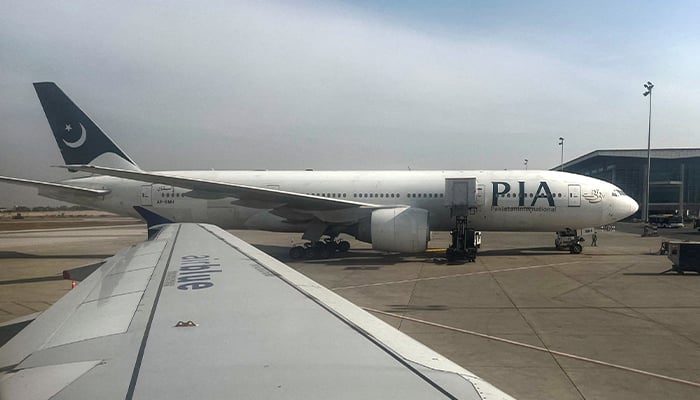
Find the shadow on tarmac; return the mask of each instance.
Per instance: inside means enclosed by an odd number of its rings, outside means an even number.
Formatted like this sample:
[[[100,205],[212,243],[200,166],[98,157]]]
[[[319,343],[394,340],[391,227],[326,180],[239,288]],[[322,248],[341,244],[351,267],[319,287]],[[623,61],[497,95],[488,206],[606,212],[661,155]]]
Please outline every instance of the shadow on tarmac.
[[[465,264],[462,262],[448,263],[444,257],[444,252],[439,252],[411,254],[387,254],[372,250],[352,250],[341,255],[337,254],[329,259],[317,259],[295,260],[289,257],[289,247],[272,245],[254,244],[256,248],[286,263],[291,262],[322,263],[329,266],[345,266],[349,269],[360,269],[355,266],[382,266],[413,262],[422,258],[426,262],[431,262],[443,264]],[[480,250],[477,256],[530,256],[553,255],[569,255],[568,250],[557,250],[552,247],[531,247],[487,250]],[[377,269],[369,267],[364,269]]]
[[[33,254],[11,251],[0,251],[0,259],[102,259],[111,257],[115,254],[73,254],[51,255],[41,255]]]
[[[0,281],[0,286],[5,285],[19,284],[32,283],[52,281],[57,281],[65,279],[60,275],[55,275],[53,276],[47,276],[31,278],[25,278],[21,279],[11,280]]]
[[[695,276],[700,277],[700,273],[692,271],[685,271],[685,273],[680,273],[674,272],[670,269],[665,271],[659,272],[634,272],[624,273],[621,275],[640,276]]]

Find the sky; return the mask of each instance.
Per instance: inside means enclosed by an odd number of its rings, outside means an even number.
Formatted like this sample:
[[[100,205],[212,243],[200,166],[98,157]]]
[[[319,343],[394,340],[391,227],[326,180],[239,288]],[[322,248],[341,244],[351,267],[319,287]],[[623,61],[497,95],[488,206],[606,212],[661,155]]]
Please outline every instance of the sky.
[[[581,2],[541,1],[276,1],[262,2],[206,1],[112,2],[102,1],[4,1],[0,18],[0,175],[54,181],[70,177],[70,172],[51,166],[63,164],[31,82],[54,81],[144,170],[213,169],[523,169],[526,158],[530,169],[550,169],[560,163],[559,137],[564,137],[564,160],[569,160],[598,149],[646,148],[650,98],[642,96],[644,82],[653,81],[652,147],[698,147],[700,92],[700,2],[599,1]],[[0,206],[56,204],[37,195],[35,189],[0,184]]]

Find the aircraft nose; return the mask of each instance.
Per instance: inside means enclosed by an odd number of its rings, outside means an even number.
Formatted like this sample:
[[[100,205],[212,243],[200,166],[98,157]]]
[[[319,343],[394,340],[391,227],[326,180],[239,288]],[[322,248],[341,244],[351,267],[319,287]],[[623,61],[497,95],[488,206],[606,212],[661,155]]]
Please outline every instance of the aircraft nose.
[[[628,196],[627,197],[629,204],[630,214],[628,215],[632,215],[636,213],[639,209],[639,205],[635,200]]]
[[[637,212],[639,208],[638,204],[635,200],[628,196],[624,196],[617,199],[614,209],[615,218],[618,220],[621,220],[630,216]]]

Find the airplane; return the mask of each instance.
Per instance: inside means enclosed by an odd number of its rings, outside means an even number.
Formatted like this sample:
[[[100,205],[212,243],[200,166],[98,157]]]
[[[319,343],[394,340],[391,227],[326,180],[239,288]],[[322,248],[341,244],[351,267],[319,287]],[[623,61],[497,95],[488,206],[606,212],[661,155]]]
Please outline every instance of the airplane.
[[[291,259],[307,257],[326,258],[349,249],[349,242],[337,239],[342,233],[372,244],[372,249],[403,253],[416,253],[426,250],[431,230],[451,230],[455,225],[454,211],[464,206],[470,228],[481,231],[557,231],[607,225],[630,216],[638,210],[638,204],[615,185],[595,178],[557,171],[462,171],[144,171],[118,146],[53,82],[38,82],[34,86],[68,170],[74,172],[80,171],[92,174],[55,183],[0,176],[0,181],[37,187],[41,196],[140,218],[139,207],[159,217],[162,222],[202,222],[215,224],[225,229],[253,229],[284,232],[300,232],[307,244],[290,248]]]
[[[514,400],[508,394],[286,265],[218,227],[206,224],[178,223],[151,227],[150,240],[125,248],[93,269],[85,279],[0,347],[0,399],[220,399],[226,398],[367,399],[431,399]]]

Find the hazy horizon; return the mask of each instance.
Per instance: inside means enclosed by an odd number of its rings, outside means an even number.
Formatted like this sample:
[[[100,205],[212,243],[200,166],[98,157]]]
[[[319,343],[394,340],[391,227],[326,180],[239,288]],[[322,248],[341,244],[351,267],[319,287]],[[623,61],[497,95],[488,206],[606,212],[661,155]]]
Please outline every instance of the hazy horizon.
[[[642,96],[644,81],[653,81],[652,147],[698,147],[694,127],[698,125],[698,29],[695,19],[700,5],[686,1],[668,2],[659,7],[633,2],[569,4],[554,2],[424,2],[310,1],[292,2],[122,3],[94,2],[9,1],[0,16],[0,89],[0,175],[42,180],[59,180],[71,176],[63,169],[50,167],[63,164],[31,82],[55,81],[112,139],[144,169],[500,169],[523,169],[526,158],[530,169],[548,169],[560,164],[559,136],[565,137],[565,161],[599,149],[646,148],[649,100]],[[36,189],[0,184],[0,206],[56,204],[36,195]]]

